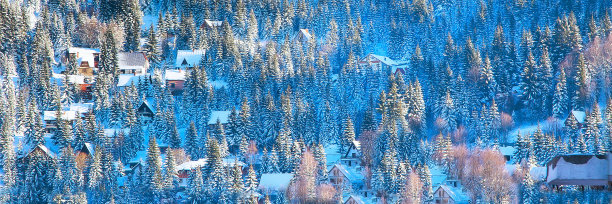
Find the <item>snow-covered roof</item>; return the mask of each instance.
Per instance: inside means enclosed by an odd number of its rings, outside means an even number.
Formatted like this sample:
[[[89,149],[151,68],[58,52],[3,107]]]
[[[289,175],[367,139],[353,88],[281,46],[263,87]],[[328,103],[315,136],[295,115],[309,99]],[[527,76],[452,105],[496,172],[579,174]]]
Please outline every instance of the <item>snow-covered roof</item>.
[[[261,177],[258,189],[262,190],[266,193],[273,192],[283,192],[286,190],[294,176],[293,174],[289,173],[264,173]]]
[[[503,147],[499,147],[499,150],[502,155],[506,156],[510,156],[514,155],[514,154],[516,150],[516,148],[512,146],[501,146]]]
[[[190,161],[183,163],[176,167],[177,171],[186,170],[191,170],[193,169],[202,167],[206,165],[206,160],[205,158],[194,161]]]
[[[77,113],[76,111],[62,111],[61,119],[71,121],[76,119]],[[43,115],[43,119],[46,121],[51,121],[56,120],[56,111],[44,111]]]
[[[94,155],[95,153],[95,145],[90,143],[84,143],[85,148],[86,148],[91,155]]]
[[[205,50],[201,49],[197,49],[199,50],[177,50],[177,54],[175,63],[175,67],[179,68],[190,67],[198,66],[199,65],[201,60],[205,53]]]
[[[374,58],[378,60],[382,63],[388,66],[392,66],[390,67],[405,65],[408,63],[404,61],[394,60],[388,57],[374,54],[369,54],[361,61],[369,61],[369,58]]]
[[[92,110],[93,110],[94,103],[71,103],[69,107],[69,111],[74,111],[80,114],[84,114],[88,113]]]
[[[547,170],[547,174],[546,178],[548,183],[552,185],[606,185],[609,179],[609,176],[612,172],[607,171],[611,164],[608,160],[611,153],[607,155],[579,154],[563,155],[557,156],[549,161],[546,166]]]
[[[345,199],[343,200],[345,200],[344,203],[348,202],[351,198],[355,203],[360,204],[365,204],[365,203],[362,198],[361,196],[355,195],[351,195]]]
[[[177,171],[184,170],[191,170],[196,168],[200,168],[206,165],[208,159],[204,158],[194,161],[190,161],[183,163],[176,167]],[[228,158],[224,158],[223,160],[222,158],[222,164],[226,167],[232,167],[236,165],[241,166],[245,166],[247,165],[243,162],[235,160],[237,159]]]
[[[222,21],[215,21],[207,19],[205,19],[204,21],[204,25],[205,24],[210,27],[217,27],[222,25]]]
[[[131,86],[132,84],[137,85],[141,79],[141,75],[124,74],[120,74],[118,77],[118,81],[117,85],[118,87],[122,87]]]
[[[353,168],[344,167],[342,164],[336,164],[331,168],[336,168],[342,172],[348,180],[352,183],[363,183],[363,182],[365,178],[360,172]]]
[[[309,41],[312,37],[308,29],[301,29],[297,32],[299,33],[294,37],[294,41],[298,41],[296,40],[303,41]]]
[[[443,189],[455,203],[468,203],[469,201],[469,196],[459,188],[454,187],[445,185],[441,185],[440,184],[439,189]]]
[[[153,98],[146,98],[148,99],[142,101],[141,106],[145,106],[149,108],[153,114],[154,113],[156,112],[156,106],[152,105],[154,104],[153,102]],[[140,110],[140,107],[139,108]]]
[[[70,75],[58,74],[54,74],[52,75],[53,81],[54,79],[56,83],[63,84],[66,78],[67,78],[69,83],[76,84],[85,84],[85,76],[79,75]]]
[[[38,144],[40,145],[34,146],[24,147],[24,150],[20,156],[20,157],[24,157],[28,155],[34,151],[34,150],[38,148],[48,155],[52,158],[56,158],[56,154],[52,151],[46,146],[42,144]]]
[[[122,70],[140,70],[140,73],[143,74],[146,72],[147,60],[145,53],[141,52],[122,52],[118,53],[118,59],[119,69]]]
[[[89,67],[93,68],[95,64],[95,54],[99,54],[101,50],[92,48],[86,48],[72,47],[67,50],[71,54],[75,54],[77,61],[78,66],[80,66],[83,62],[87,62]]]
[[[216,124],[218,119],[221,124],[225,124],[228,123],[228,119],[230,114],[231,114],[231,111],[212,111],[208,122],[209,125]]]
[[[571,111],[571,112],[579,123],[583,123],[585,122],[586,114],[584,111]]]
[[[186,77],[186,75],[184,71],[178,70],[166,70],[165,73],[165,80],[168,81],[184,81]]]

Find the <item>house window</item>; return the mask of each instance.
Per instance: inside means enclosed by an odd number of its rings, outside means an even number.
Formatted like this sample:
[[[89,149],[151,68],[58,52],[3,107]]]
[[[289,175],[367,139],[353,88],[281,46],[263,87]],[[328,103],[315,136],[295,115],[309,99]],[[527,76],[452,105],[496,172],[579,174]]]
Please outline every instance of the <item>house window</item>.
[[[356,153],[352,153],[352,157],[355,158],[356,158]]]

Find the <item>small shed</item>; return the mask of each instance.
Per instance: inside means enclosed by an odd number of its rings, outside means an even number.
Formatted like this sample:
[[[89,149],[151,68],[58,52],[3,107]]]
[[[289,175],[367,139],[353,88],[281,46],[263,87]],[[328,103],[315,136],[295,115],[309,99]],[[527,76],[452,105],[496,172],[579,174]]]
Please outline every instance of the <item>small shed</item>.
[[[152,121],[153,118],[155,114],[155,106],[152,106],[151,101],[147,100],[144,100],[138,108],[137,111],[138,116],[146,123]]]

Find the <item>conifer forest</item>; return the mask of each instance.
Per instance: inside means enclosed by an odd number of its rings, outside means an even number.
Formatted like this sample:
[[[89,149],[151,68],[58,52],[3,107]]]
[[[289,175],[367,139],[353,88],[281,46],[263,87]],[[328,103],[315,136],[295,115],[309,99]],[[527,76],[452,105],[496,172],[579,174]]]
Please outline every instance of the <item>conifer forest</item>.
[[[461,204],[612,203],[612,1],[608,0],[0,0],[0,203],[201,204]]]

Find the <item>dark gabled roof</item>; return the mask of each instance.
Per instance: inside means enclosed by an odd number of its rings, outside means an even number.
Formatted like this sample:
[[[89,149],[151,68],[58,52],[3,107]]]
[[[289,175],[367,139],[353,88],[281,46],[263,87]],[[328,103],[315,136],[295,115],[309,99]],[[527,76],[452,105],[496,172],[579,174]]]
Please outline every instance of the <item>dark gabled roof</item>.
[[[546,165],[547,167],[551,165],[552,165],[553,169],[557,167],[556,166],[560,159],[562,158],[567,162],[574,164],[584,164],[586,163],[595,156],[596,158],[601,159],[606,159],[606,155],[583,154],[573,154],[571,155],[563,155],[557,156],[550,160]]]
[[[138,109],[139,110],[144,107],[145,108],[146,108],[152,112],[153,113],[157,112],[156,111],[155,106],[152,106],[152,100],[146,99],[148,100],[144,100],[141,104]]]

